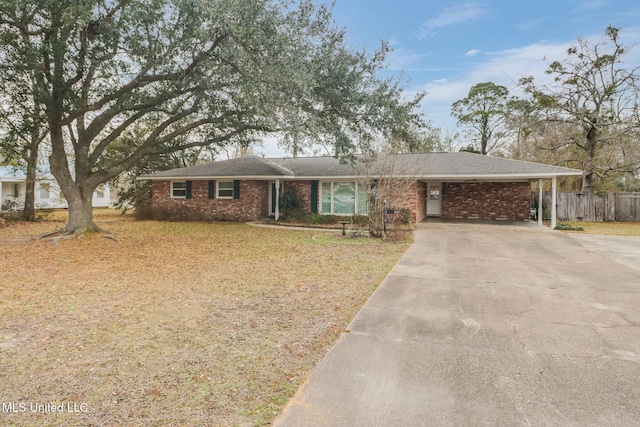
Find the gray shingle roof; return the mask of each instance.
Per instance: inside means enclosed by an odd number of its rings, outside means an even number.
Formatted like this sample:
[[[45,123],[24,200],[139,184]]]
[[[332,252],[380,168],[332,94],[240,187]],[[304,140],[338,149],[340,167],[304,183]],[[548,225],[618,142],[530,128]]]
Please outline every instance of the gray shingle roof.
[[[163,178],[209,177],[275,177],[294,176],[293,172],[274,162],[269,159],[256,156],[245,156],[243,157],[221,161],[215,161],[210,163],[183,168],[173,169],[155,173],[141,178]]]
[[[516,160],[495,157],[485,156],[478,154],[463,152],[456,153],[429,153],[427,156],[427,164],[428,174],[432,176],[445,175],[445,176],[462,175],[523,175],[528,174],[541,175],[582,175],[581,171],[574,169]]]
[[[273,158],[269,159],[256,156],[249,156],[161,172],[142,177],[142,179],[183,178],[206,178],[227,177],[272,179],[277,178],[289,179],[302,178],[325,178],[356,177],[366,175],[404,176],[426,179],[532,179],[556,176],[576,176],[582,174],[579,170],[542,164],[480,155],[472,153],[458,152],[454,153],[420,153],[383,156],[369,166],[359,160],[354,164],[342,164],[335,158],[329,157]]]

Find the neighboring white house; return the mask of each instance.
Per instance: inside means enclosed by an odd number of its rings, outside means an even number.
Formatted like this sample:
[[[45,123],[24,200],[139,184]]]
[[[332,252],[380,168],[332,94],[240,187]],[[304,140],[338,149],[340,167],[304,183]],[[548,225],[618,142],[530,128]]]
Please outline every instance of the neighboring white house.
[[[0,210],[21,208],[24,204],[26,189],[26,177],[23,171],[9,166],[0,166]],[[47,167],[41,167],[37,175],[35,189],[35,209],[68,208],[67,203],[53,175],[49,172]],[[100,185],[95,191],[93,195],[93,207],[110,207],[110,188],[107,182]]]

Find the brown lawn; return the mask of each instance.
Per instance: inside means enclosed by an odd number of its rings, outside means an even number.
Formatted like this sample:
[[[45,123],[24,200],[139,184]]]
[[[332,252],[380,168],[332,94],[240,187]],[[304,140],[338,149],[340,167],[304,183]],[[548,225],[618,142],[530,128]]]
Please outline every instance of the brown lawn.
[[[403,252],[408,244],[339,237],[339,233],[314,232],[259,228],[242,224],[145,222],[98,211],[97,223],[115,234],[119,242],[94,235],[58,243],[27,238],[64,224],[56,219],[34,224],[12,224],[0,230],[0,398],[4,411],[0,413],[0,425],[31,426],[35,425],[96,426],[135,425],[267,425],[273,420]],[[63,404],[64,413],[49,412]],[[7,413],[12,402],[19,413]]]

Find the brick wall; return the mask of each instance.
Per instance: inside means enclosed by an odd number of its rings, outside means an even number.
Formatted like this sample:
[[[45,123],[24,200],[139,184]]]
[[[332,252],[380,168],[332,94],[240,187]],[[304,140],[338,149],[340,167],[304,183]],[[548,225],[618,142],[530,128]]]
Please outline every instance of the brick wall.
[[[192,198],[188,199],[171,198],[170,189],[170,181],[154,181],[152,188],[152,217],[156,219],[169,220],[210,220],[233,221],[249,221],[263,218],[268,216],[268,205],[269,185],[268,181],[240,180],[240,196],[239,200],[231,199],[208,199],[208,180],[192,180]]]
[[[309,213],[311,212],[311,181],[286,181],[283,188],[285,193],[289,189],[293,188],[298,196],[301,200],[301,208],[302,212]]]
[[[400,183],[390,185],[396,189],[390,189],[387,195],[387,200],[388,208],[397,211],[401,209],[406,209],[410,211],[411,218],[411,222],[420,222],[426,215],[426,183],[420,181],[416,181],[409,184],[404,184]]]
[[[526,221],[530,220],[531,191],[530,183],[526,182],[501,183],[493,182],[475,182],[471,183],[443,183],[442,218],[491,219]]]
[[[417,182],[417,189],[416,187],[417,195],[417,205],[415,209],[416,215],[416,222],[418,222],[425,218],[427,214],[426,212],[427,194],[427,182]]]

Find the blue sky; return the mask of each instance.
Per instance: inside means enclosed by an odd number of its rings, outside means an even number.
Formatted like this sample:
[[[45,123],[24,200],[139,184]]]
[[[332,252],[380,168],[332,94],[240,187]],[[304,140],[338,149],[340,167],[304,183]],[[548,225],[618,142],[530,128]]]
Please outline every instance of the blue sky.
[[[620,40],[627,46],[640,45],[640,3],[636,0],[538,0],[533,2],[507,1],[341,0],[336,0],[332,15],[338,24],[346,29],[350,45],[372,51],[380,45],[380,40],[386,40],[394,50],[388,57],[386,72],[410,80],[406,85],[409,94],[423,89],[428,93],[421,109],[435,126],[454,132],[456,122],[450,115],[451,103],[465,97],[470,87],[478,83],[489,81],[506,86],[514,96],[518,94],[516,84],[520,77],[532,75],[538,80],[545,80],[544,71],[550,61],[563,58],[567,48],[576,43],[578,37],[595,41],[601,40],[608,25],[620,28]],[[640,46],[636,46],[627,58],[635,63],[640,63]],[[283,155],[268,142],[261,151],[268,155]]]

